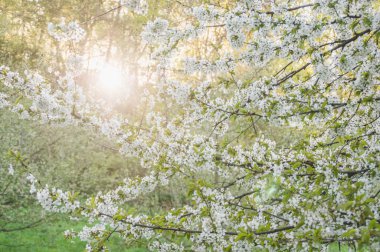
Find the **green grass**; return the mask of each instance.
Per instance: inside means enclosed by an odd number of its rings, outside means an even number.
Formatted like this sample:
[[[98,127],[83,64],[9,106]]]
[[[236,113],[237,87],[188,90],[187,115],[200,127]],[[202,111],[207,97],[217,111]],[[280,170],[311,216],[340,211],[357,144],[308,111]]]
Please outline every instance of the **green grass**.
[[[6,232],[0,232],[0,252],[77,252],[81,252],[85,250],[85,243],[78,239],[70,240],[65,240],[63,233],[64,231],[69,229],[80,230],[84,223],[82,222],[78,222],[70,221],[64,218],[57,217],[55,218],[44,222],[36,227],[19,231],[4,233]],[[142,248],[127,248],[127,246],[120,238],[115,236],[110,239],[109,248],[112,252],[144,252],[148,250]]]

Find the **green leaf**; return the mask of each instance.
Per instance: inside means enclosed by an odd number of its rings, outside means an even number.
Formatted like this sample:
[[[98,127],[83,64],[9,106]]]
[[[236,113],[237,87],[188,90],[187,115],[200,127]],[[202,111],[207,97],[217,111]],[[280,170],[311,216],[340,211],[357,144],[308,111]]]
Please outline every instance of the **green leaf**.
[[[365,25],[370,27],[372,25],[372,21],[367,17],[364,17],[362,20]]]
[[[347,238],[354,237],[356,233],[356,229],[351,229],[342,234],[342,238],[343,237]]]
[[[370,239],[371,235],[370,237],[370,233],[368,229],[363,229],[361,233],[361,242],[365,243],[369,243]]]

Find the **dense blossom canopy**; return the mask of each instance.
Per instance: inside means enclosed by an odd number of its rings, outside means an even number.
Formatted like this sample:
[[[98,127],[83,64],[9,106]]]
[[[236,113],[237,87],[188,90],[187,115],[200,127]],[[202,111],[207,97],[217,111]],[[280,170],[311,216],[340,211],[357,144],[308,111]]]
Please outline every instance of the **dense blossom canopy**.
[[[380,16],[378,1],[328,0],[298,1],[277,1],[241,0],[231,5],[206,4],[195,6],[181,5],[187,17],[185,22],[172,22],[162,17],[149,21],[141,35],[143,43],[151,48],[151,69],[155,70],[143,99],[149,106],[142,124],[130,123],[120,115],[111,118],[82,93],[75,81],[75,73],[70,72],[57,78],[59,88],[54,88],[41,76],[35,73],[17,74],[5,66],[0,68],[0,81],[8,92],[0,93],[0,107],[11,109],[22,117],[61,125],[74,124],[100,131],[118,143],[122,155],[138,157],[149,172],[146,177],[135,179],[129,178],[113,190],[100,193],[81,202],[76,194],[40,184],[30,173],[31,191],[46,210],[87,217],[90,223],[79,233],[67,231],[66,237],[77,236],[88,243],[88,251],[100,251],[105,249],[108,238],[112,235],[119,235],[126,239],[147,239],[152,250],[167,251],[193,250],[198,251],[251,251],[262,248],[273,250],[296,250],[325,249],[334,242],[379,249],[380,235],[380,137],[380,52],[379,48]],[[171,180],[180,180],[188,190],[190,199],[186,205],[157,216],[128,213],[123,206],[128,202],[169,184]],[[49,33],[62,43],[79,40],[84,34],[77,22],[63,22],[49,25]],[[281,132],[296,132],[290,145],[277,144],[267,133],[255,130],[258,121]],[[126,1],[126,6],[142,16],[148,8],[146,1]],[[203,53],[195,54],[188,49],[192,43],[198,43]],[[32,102],[23,104],[13,94],[15,90]],[[183,238],[171,240],[167,234]],[[246,137],[254,131],[256,137]]]

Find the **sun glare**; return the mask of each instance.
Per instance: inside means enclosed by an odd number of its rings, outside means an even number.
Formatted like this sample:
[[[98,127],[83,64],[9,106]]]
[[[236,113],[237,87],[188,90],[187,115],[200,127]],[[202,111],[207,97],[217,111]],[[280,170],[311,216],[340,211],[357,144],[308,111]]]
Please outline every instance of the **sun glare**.
[[[131,83],[131,79],[128,74],[128,70],[114,64],[106,63],[98,64],[93,68],[96,72],[96,76],[95,83],[93,91],[97,94],[97,96],[114,104],[124,101],[130,94],[133,83]]]
[[[99,69],[99,77],[98,82],[99,88],[100,88],[104,91],[111,92],[111,93],[115,92],[120,91],[126,83],[125,84],[125,79],[123,75],[122,69],[118,68],[114,66],[106,64],[102,69]]]

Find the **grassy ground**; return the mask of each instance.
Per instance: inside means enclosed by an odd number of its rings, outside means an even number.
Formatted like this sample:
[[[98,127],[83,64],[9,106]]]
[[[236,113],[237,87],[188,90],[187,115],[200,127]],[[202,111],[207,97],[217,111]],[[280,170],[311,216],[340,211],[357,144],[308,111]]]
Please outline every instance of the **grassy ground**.
[[[11,232],[0,232],[0,252],[83,252],[86,244],[78,239],[70,240],[66,240],[63,234],[65,230],[72,230],[78,231],[86,224],[82,222],[69,221],[66,217],[55,216],[35,227],[19,231]],[[113,236],[108,244],[111,252],[144,252],[149,251],[143,248],[129,247],[119,237]],[[347,245],[343,245],[339,248],[338,244],[333,244],[329,246],[328,252],[347,252],[349,250]],[[356,251],[370,251],[366,249],[360,249]]]
[[[75,227],[72,225],[76,222],[69,221],[63,218],[54,218],[53,220],[45,222],[36,227],[20,231],[5,233],[0,232],[0,252],[78,252],[83,252],[86,244],[78,239],[72,240],[65,240],[63,233],[64,231],[70,229],[78,230],[85,224],[78,222]],[[109,248],[113,252],[144,252],[148,250],[141,248],[127,248],[127,246],[120,238],[115,237],[110,240]]]

